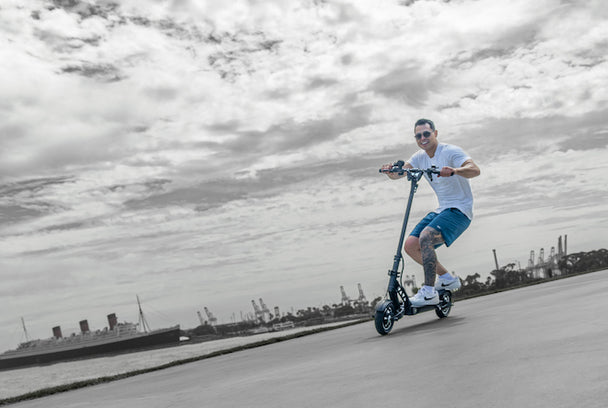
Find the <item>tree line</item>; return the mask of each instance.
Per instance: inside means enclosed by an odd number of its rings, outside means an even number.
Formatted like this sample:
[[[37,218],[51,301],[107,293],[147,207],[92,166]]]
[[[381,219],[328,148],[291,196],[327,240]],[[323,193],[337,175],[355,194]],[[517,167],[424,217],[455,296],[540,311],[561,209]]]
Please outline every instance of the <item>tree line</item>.
[[[557,267],[559,274],[555,271],[546,271],[547,277],[535,277],[531,270],[527,269],[516,268],[515,263],[510,263],[497,270],[492,271],[485,282],[479,282],[480,274],[476,273],[472,275],[468,275],[465,279],[461,279],[462,285],[461,289],[455,294],[455,298],[463,298],[512,288],[540,282],[551,278],[555,278],[608,269],[608,249],[600,249],[587,252],[580,252],[567,255],[560,259],[557,263]]]

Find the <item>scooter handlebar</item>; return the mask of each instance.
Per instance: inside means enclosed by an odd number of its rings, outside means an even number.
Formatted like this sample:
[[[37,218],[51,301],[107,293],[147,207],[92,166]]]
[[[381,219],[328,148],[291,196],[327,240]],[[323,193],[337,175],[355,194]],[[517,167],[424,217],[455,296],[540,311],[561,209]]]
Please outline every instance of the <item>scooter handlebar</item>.
[[[418,173],[426,173],[430,176],[433,174],[439,175],[440,171],[437,167],[433,166],[427,169],[407,168],[403,168],[404,162],[401,160],[395,162],[390,169],[379,169],[379,173],[397,173],[401,175],[405,173],[411,174]]]
[[[433,175],[440,175],[440,170],[435,165],[427,169],[407,168],[403,168],[404,162],[400,160],[395,162],[390,169],[379,169],[379,173],[395,173],[401,176],[407,174],[408,180],[420,180],[425,173],[426,173],[430,180],[433,181]]]

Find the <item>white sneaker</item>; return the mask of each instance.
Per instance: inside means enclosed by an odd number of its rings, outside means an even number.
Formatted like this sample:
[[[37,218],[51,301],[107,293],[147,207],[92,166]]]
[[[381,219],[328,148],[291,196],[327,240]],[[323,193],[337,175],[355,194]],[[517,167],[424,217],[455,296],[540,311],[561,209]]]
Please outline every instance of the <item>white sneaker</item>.
[[[436,305],[440,302],[438,294],[434,287],[424,285],[410,300],[412,307],[420,307],[430,305]]]
[[[453,276],[449,273],[445,273],[444,275],[439,275],[436,280],[435,289],[440,290],[440,289],[454,291],[461,287],[461,283],[459,278]]]

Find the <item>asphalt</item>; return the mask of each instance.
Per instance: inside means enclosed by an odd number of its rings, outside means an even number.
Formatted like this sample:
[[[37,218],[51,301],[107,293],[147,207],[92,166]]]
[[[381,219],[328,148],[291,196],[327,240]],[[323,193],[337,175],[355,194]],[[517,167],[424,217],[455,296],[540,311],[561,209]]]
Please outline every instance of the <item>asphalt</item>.
[[[402,318],[388,336],[377,335],[372,321],[158,371],[113,382],[10,405],[18,408],[51,407],[127,407],[131,408],[174,407],[378,407],[500,407],[605,408],[608,401],[608,270],[457,302],[448,318],[439,320],[433,312]]]

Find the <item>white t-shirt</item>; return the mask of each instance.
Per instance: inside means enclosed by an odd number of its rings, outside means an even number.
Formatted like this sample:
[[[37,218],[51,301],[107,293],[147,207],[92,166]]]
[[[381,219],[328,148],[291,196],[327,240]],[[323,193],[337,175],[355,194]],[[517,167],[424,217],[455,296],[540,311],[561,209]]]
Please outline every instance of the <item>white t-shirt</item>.
[[[449,208],[457,208],[466,215],[469,219],[473,219],[473,197],[469,179],[455,175],[451,177],[439,177],[434,174],[431,182],[428,176],[425,172],[425,176],[436,194],[440,206],[434,211],[438,213]],[[435,166],[440,170],[444,166],[456,168],[461,167],[464,162],[471,158],[461,148],[453,145],[439,143],[434,157],[430,158],[427,153],[423,150],[414,153],[407,162],[415,168],[425,169]]]

